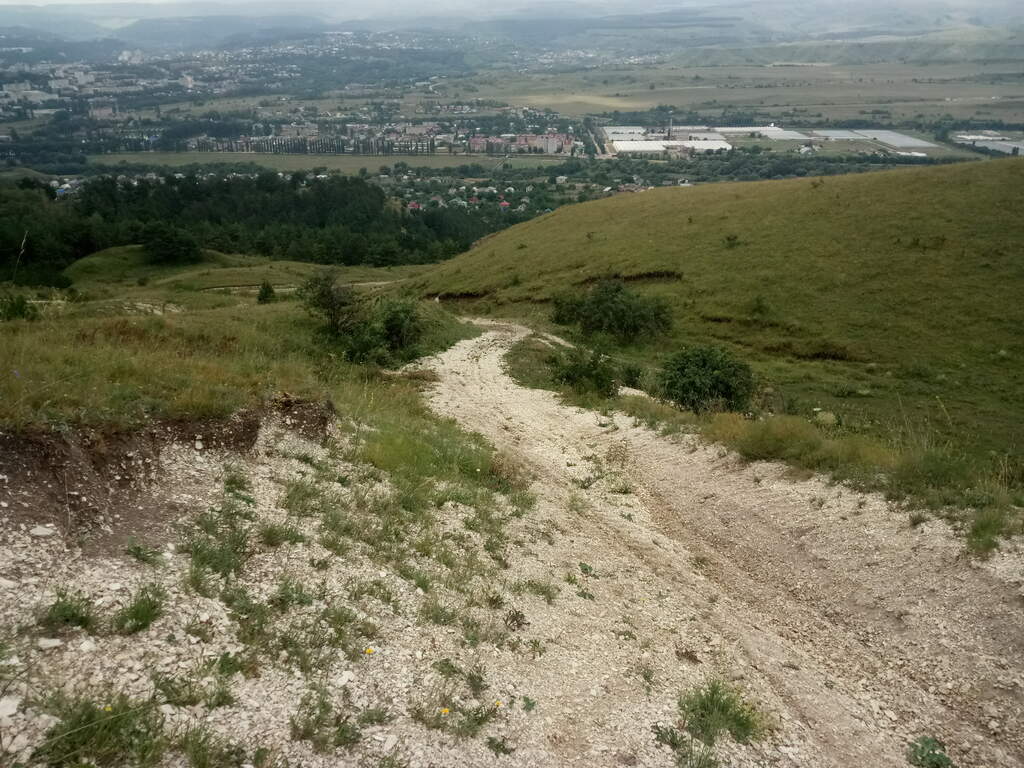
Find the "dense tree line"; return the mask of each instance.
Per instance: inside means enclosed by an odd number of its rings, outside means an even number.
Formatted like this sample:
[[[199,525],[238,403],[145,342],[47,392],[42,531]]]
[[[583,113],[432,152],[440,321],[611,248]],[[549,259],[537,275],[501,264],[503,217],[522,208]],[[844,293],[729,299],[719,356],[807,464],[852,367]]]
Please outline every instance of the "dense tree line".
[[[468,247],[474,240],[519,219],[499,211],[434,208],[408,213],[380,189],[359,178],[337,176],[309,181],[298,173],[287,179],[268,172],[254,178],[199,179],[190,177],[123,183],[109,176],[91,180],[71,199],[54,199],[50,190],[31,181],[0,191],[0,278],[27,284],[62,284],[60,270],[76,259],[105,247],[151,241],[157,232],[161,241],[186,235],[203,248],[330,264],[360,264],[385,265],[428,262],[447,258]]]

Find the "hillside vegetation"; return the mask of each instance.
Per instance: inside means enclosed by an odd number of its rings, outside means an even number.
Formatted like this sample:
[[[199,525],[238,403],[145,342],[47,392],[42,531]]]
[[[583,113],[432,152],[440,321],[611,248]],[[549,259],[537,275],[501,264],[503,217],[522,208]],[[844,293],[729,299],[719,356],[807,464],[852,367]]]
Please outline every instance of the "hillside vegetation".
[[[0,426],[11,429],[59,426],[127,427],[140,425],[151,419],[203,419],[228,416],[240,409],[260,407],[281,392],[316,400],[346,400],[339,388],[364,389],[365,370],[334,361],[336,345],[320,337],[318,324],[292,294],[299,285],[323,266],[204,251],[201,262],[167,267],[148,263],[139,245],[104,250],[73,263],[65,272],[75,288],[72,301],[58,291],[36,293],[31,302],[36,319],[0,323],[0,364],[9,374],[0,379]],[[445,311],[424,304],[422,352],[445,346],[466,333]],[[399,281],[407,268],[380,269],[355,267],[338,269],[339,281],[356,284]],[[255,294],[264,280],[276,290],[276,300],[258,305]]]
[[[830,434],[865,435],[905,453],[912,450],[935,461],[914,484],[922,491],[956,486],[962,494],[933,493],[936,503],[971,501],[982,481],[1019,490],[1023,478],[1020,418],[1024,408],[1024,348],[1019,331],[1024,323],[1024,261],[1019,248],[1024,241],[1024,161],[1009,160],[821,179],[805,179],[654,190],[565,208],[483,240],[472,250],[413,281],[424,294],[471,300],[475,311],[531,318],[545,325],[552,312],[545,302],[568,290],[579,290],[604,277],[622,278],[635,291],[667,300],[675,322],[669,336],[626,346],[606,345],[616,356],[653,367],[681,345],[708,342],[727,346],[753,364],[761,382],[765,408],[808,418],[824,410],[838,419]]]

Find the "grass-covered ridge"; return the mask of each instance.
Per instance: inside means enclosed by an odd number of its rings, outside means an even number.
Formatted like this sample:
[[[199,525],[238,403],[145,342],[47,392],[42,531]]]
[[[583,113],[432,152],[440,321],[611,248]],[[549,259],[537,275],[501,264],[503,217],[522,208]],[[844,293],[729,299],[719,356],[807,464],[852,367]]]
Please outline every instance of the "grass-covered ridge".
[[[206,252],[202,263],[170,268],[147,265],[139,247],[113,248],[78,261],[67,269],[78,295],[72,300],[59,292],[31,294],[38,319],[0,322],[0,425],[8,429],[63,426],[131,427],[152,419],[192,420],[225,417],[241,409],[259,407],[281,391],[304,399],[346,401],[342,389],[361,389],[366,371],[339,360],[339,352],[321,337],[318,324],[290,292],[316,270],[318,266]],[[417,351],[428,352],[444,347],[471,331],[430,301],[420,305],[425,329]],[[338,270],[340,280],[358,284],[388,282],[402,278],[402,270],[355,268]],[[262,305],[256,302],[256,288],[266,279],[278,289],[276,300]]]
[[[1019,502],[1024,481],[1024,437],[1019,427],[1024,409],[1024,301],[1024,264],[1019,251],[1024,239],[1024,161],[1009,160],[831,178],[735,184],[649,191],[565,208],[487,239],[471,251],[412,281],[423,293],[474,298],[473,310],[526,318],[550,327],[550,300],[568,290],[581,290],[603,276],[619,276],[635,291],[667,301],[674,324],[668,336],[605,346],[618,359],[646,366],[650,375],[679,346],[710,343],[725,346],[753,365],[761,386],[758,405],[767,411],[811,420],[820,410],[836,416],[836,425],[824,420],[825,437],[867,438],[890,454],[871,471],[891,474],[905,455],[925,456],[914,488],[926,490],[936,504],[1000,497]],[[831,469],[810,451],[801,463]],[[752,458],[768,458],[760,448],[749,452]]]

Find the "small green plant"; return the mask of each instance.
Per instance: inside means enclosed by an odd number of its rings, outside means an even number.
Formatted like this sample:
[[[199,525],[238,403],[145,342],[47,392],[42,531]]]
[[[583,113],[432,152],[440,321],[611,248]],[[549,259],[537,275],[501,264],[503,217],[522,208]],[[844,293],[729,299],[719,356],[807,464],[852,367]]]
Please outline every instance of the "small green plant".
[[[648,662],[640,662],[636,668],[636,672],[643,682],[648,691],[653,688],[655,677],[655,671],[652,665]]]
[[[661,388],[666,397],[683,407],[699,413],[711,410],[723,410],[742,411],[748,407],[755,388],[755,382],[752,370],[748,364],[738,359],[725,349],[712,346],[696,346],[682,350],[667,360],[662,369],[660,377]]]
[[[559,592],[559,588],[553,584],[535,579],[529,579],[517,582],[513,586],[513,591],[521,594],[525,592],[535,595],[544,599],[546,603],[553,604]]]
[[[243,748],[230,742],[202,725],[192,725],[184,733],[177,744],[188,761],[189,768],[235,768],[245,762],[245,752]]]
[[[473,738],[492,720],[497,716],[499,709],[499,704],[482,705],[468,709],[464,708],[457,709],[461,718],[454,723],[452,730],[458,736],[464,738]]]
[[[284,612],[295,606],[309,606],[314,602],[315,596],[300,582],[286,575],[280,582],[276,591],[269,600],[270,605],[280,612]]]
[[[260,526],[258,533],[259,538],[262,544],[267,547],[275,548],[286,543],[293,544],[302,543],[306,538],[293,526],[284,524],[272,523],[267,523]]]
[[[537,705],[537,701],[528,696],[523,696],[522,703],[522,709],[528,713],[534,711]]]
[[[703,686],[681,696],[678,702],[679,711],[687,731],[708,746],[713,746],[720,735],[726,731],[737,743],[747,743],[759,735],[762,727],[760,718],[755,709],[743,699],[737,691],[718,680],[712,680]]]
[[[322,492],[313,481],[293,478],[286,483],[285,491],[279,503],[282,508],[299,517],[307,517],[316,515],[325,511],[327,500]]]
[[[195,705],[201,702],[203,698],[203,691],[199,681],[190,677],[177,678],[158,674],[153,677],[154,689],[165,702],[174,706],[182,707]]]
[[[78,768],[86,763],[107,768],[126,766],[149,768],[158,764],[169,746],[164,730],[164,721],[156,700],[136,700],[119,693],[100,702],[84,697],[72,697],[59,694],[43,702],[46,711],[58,718],[58,722],[47,730],[41,743],[32,754],[32,761],[56,768]]]
[[[308,692],[301,701],[297,713],[290,719],[291,739],[309,741],[316,752],[327,752],[333,747],[350,748],[361,740],[363,734],[350,715],[336,712],[325,689],[317,687]]]
[[[399,604],[394,594],[388,585],[381,578],[371,580],[367,580],[358,582],[350,589],[349,594],[350,599],[358,601],[367,596],[372,597],[387,605],[391,606],[392,610],[397,613]]]
[[[163,587],[157,584],[148,584],[139,589],[131,598],[128,604],[121,609],[113,618],[113,626],[121,634],[135,634],[146,629],[155,621],[163,615],[166,592]]]
[[[92,605],[88,597],[80,593],[71,593],[63,589],[57,589],[55,600],[45,611],[41,613],[37,621],[40,627],[50,633],[61,633],[75,627],[90,631],[96,626],[96,620]]]
[[[516,750],[510,746],[504,736],[501,737],[489,736],[486,742],[487,747],[497,756],[505,756],[510,755]]]
[[[125,553],[132,557],[139,562],[143,564],[154,566],[161,564],[162,560],[160,550],[147,546],[139,542],[132,541],[125,549]]]
[[[946,753],[944,743],[934,737],[924,736],[911,743],[908,749],[907,758],[910,764],[918,768],[955,768],[955,765]]]
[[[392,721],[394,717],[388,709],[380,707],[366,708],[357,716],[357,723],[365,725],[382,725]]]
[[[597,574],[594,568],[588,564],[584,562],[580,562],[578,565],[580,571],[584,576],[596,578]]]
[[[450,658],[443,658],[433,663],[433,667],[444,679],[452,679],[462,677],[464,673],[461,668],[456,665]]]
[[[490,687],[485,678],[486,671],[482,664],[478,664],[466,671],[464,676],[467,686],[472,694],[477,698]]]
[[[213,685],[204,692],[203,703],[210,709],[229,706],[235,703],[235,698],[231,690],[229,682],[225,679],[221,678],[214,681]]]
[[[426,621],[441,626],[446,626],[454,623],[458,618],[458,612],[435,597],[432,597],[424,601],[420,610],[420,614]]]
[[[504,623],[507,629],[514,631],[518,631],[530,625],[524,613],[520,610],[512,607],[506,614],[504,618]]]
[[[201,642],[211,642],[214,636],[213,631],[209,624],[203,623],[197,618],[192,618],[186,624],[184,628],[186,633],[191,636],[198,638]]]
[[[546,653],[546,648],[542,642],[538,639],[534,638],[529,641],[529,648],[532,656],[535,660],[538,659]]]

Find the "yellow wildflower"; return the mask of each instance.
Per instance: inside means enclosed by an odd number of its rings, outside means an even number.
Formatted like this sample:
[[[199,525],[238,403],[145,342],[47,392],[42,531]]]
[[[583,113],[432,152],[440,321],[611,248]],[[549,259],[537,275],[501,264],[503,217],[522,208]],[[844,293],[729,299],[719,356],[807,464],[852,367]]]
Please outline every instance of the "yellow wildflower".
[[[450,711],[449,708],[442,708],[439,713],[443,716],[444,716],[448,715]]]
[[[108,705],[107,704],[104,708],[104,711],[109,712],[113,711],[112,710],[112,706]]]
[[[364,653],[368,655],[375,653],[374,649],[370,647],[369,647],[365,649]]]
[[[502,702],[499,700],[495,702],[495,707],[499,708],[502,706]]]

